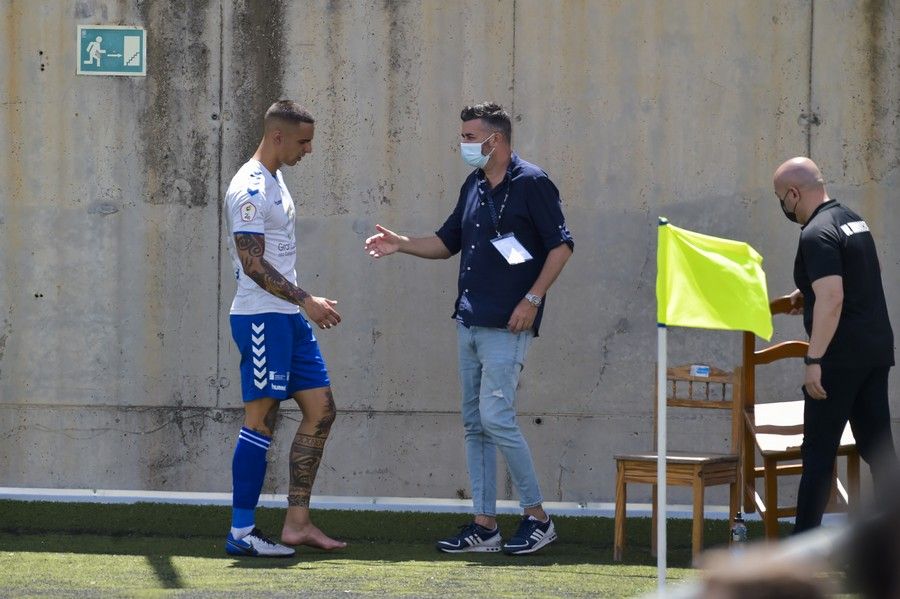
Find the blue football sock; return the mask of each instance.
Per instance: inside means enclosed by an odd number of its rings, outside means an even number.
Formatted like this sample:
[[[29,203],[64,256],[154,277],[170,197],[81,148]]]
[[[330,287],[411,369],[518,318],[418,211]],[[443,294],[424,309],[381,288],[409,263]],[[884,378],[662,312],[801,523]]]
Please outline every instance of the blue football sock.
[[[232,463],[233,489],[232,532],[242,533],[253,528],[255,521],[254,513],[258,502],[264,480],[266,469],[266,454],[271,442],[271,438],[242,426],[237,442]]]

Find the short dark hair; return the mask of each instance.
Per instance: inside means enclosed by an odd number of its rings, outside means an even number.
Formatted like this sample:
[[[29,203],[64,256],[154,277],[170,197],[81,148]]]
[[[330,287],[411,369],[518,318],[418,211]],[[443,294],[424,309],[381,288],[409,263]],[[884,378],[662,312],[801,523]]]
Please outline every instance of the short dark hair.
[[[264,122],[267,124],[274,120],[279,120],[294,123],[307,123],[314,124],[315,121],[309,111],[298,103],[291,100],[279,100],[272,104],[265,113]]]
[[[480,119],[484,121],[491,130],[499,132],[503,134],[507,141],[511,143],[512,128],[510,115],[505,111],[501,105],[491,102],[485,102],[472,106],[467,106],[461,110],[460,119],[464,122],[476,119]]]

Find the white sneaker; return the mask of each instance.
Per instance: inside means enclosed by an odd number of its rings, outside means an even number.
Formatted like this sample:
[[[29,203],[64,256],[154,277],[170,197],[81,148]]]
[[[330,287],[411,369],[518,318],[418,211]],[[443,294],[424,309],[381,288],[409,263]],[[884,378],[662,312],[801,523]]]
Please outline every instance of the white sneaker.
[[[244,556],[267,557],[292,557],[296,554],[294,549],[273,541],[265,536],[258,528],[254,528],[250,533],[239,539],[235,539],[229,532],[226,542],[226,551],[229,555]]]

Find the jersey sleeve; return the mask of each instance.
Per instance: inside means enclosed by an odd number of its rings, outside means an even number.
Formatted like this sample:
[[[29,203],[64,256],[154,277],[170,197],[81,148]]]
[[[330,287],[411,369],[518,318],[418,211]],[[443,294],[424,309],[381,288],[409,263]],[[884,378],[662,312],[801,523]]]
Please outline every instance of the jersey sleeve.
[[[567,227],[562,210],[562,204],[558,190],[552,181],[545,175],[534,177],[531,182],[533,187],[531,193],[526,194],[527,207],[545,249],[549,251],[564,243],[574,250],[574,241],[570,232]]]
[[[233,196],[229,201],[230,221],[232,225],[232,234],[244,233],[265,234],[265,220],[268,207],[264,191],[260,189],[248,188]]]
[[[811,235],[801,236],[800,249],[810,283],[827,276],[837,275],[843,277],[843,262],[841,254],[841,235],[833,226],[813,231]]]

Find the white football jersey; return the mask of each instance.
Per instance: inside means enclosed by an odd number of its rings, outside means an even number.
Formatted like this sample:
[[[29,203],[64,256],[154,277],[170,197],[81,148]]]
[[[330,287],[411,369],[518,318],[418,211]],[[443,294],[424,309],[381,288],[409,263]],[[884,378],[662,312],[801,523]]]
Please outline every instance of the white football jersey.
[[[233,178],[225,195],[224,208],[228,224],[228,243],[238,287],[229,313],[243,315],[270,312],[291,314],[299,312],[298,306],[275,296],[266,291],[244,273],[234,243],[234,233],[260,234],[265,236],[265,260],[281,273],[287,280],[296,285],[296,274],[295,207],[279,169],[274,176],[257,160],[252,159],[245,163]]]

